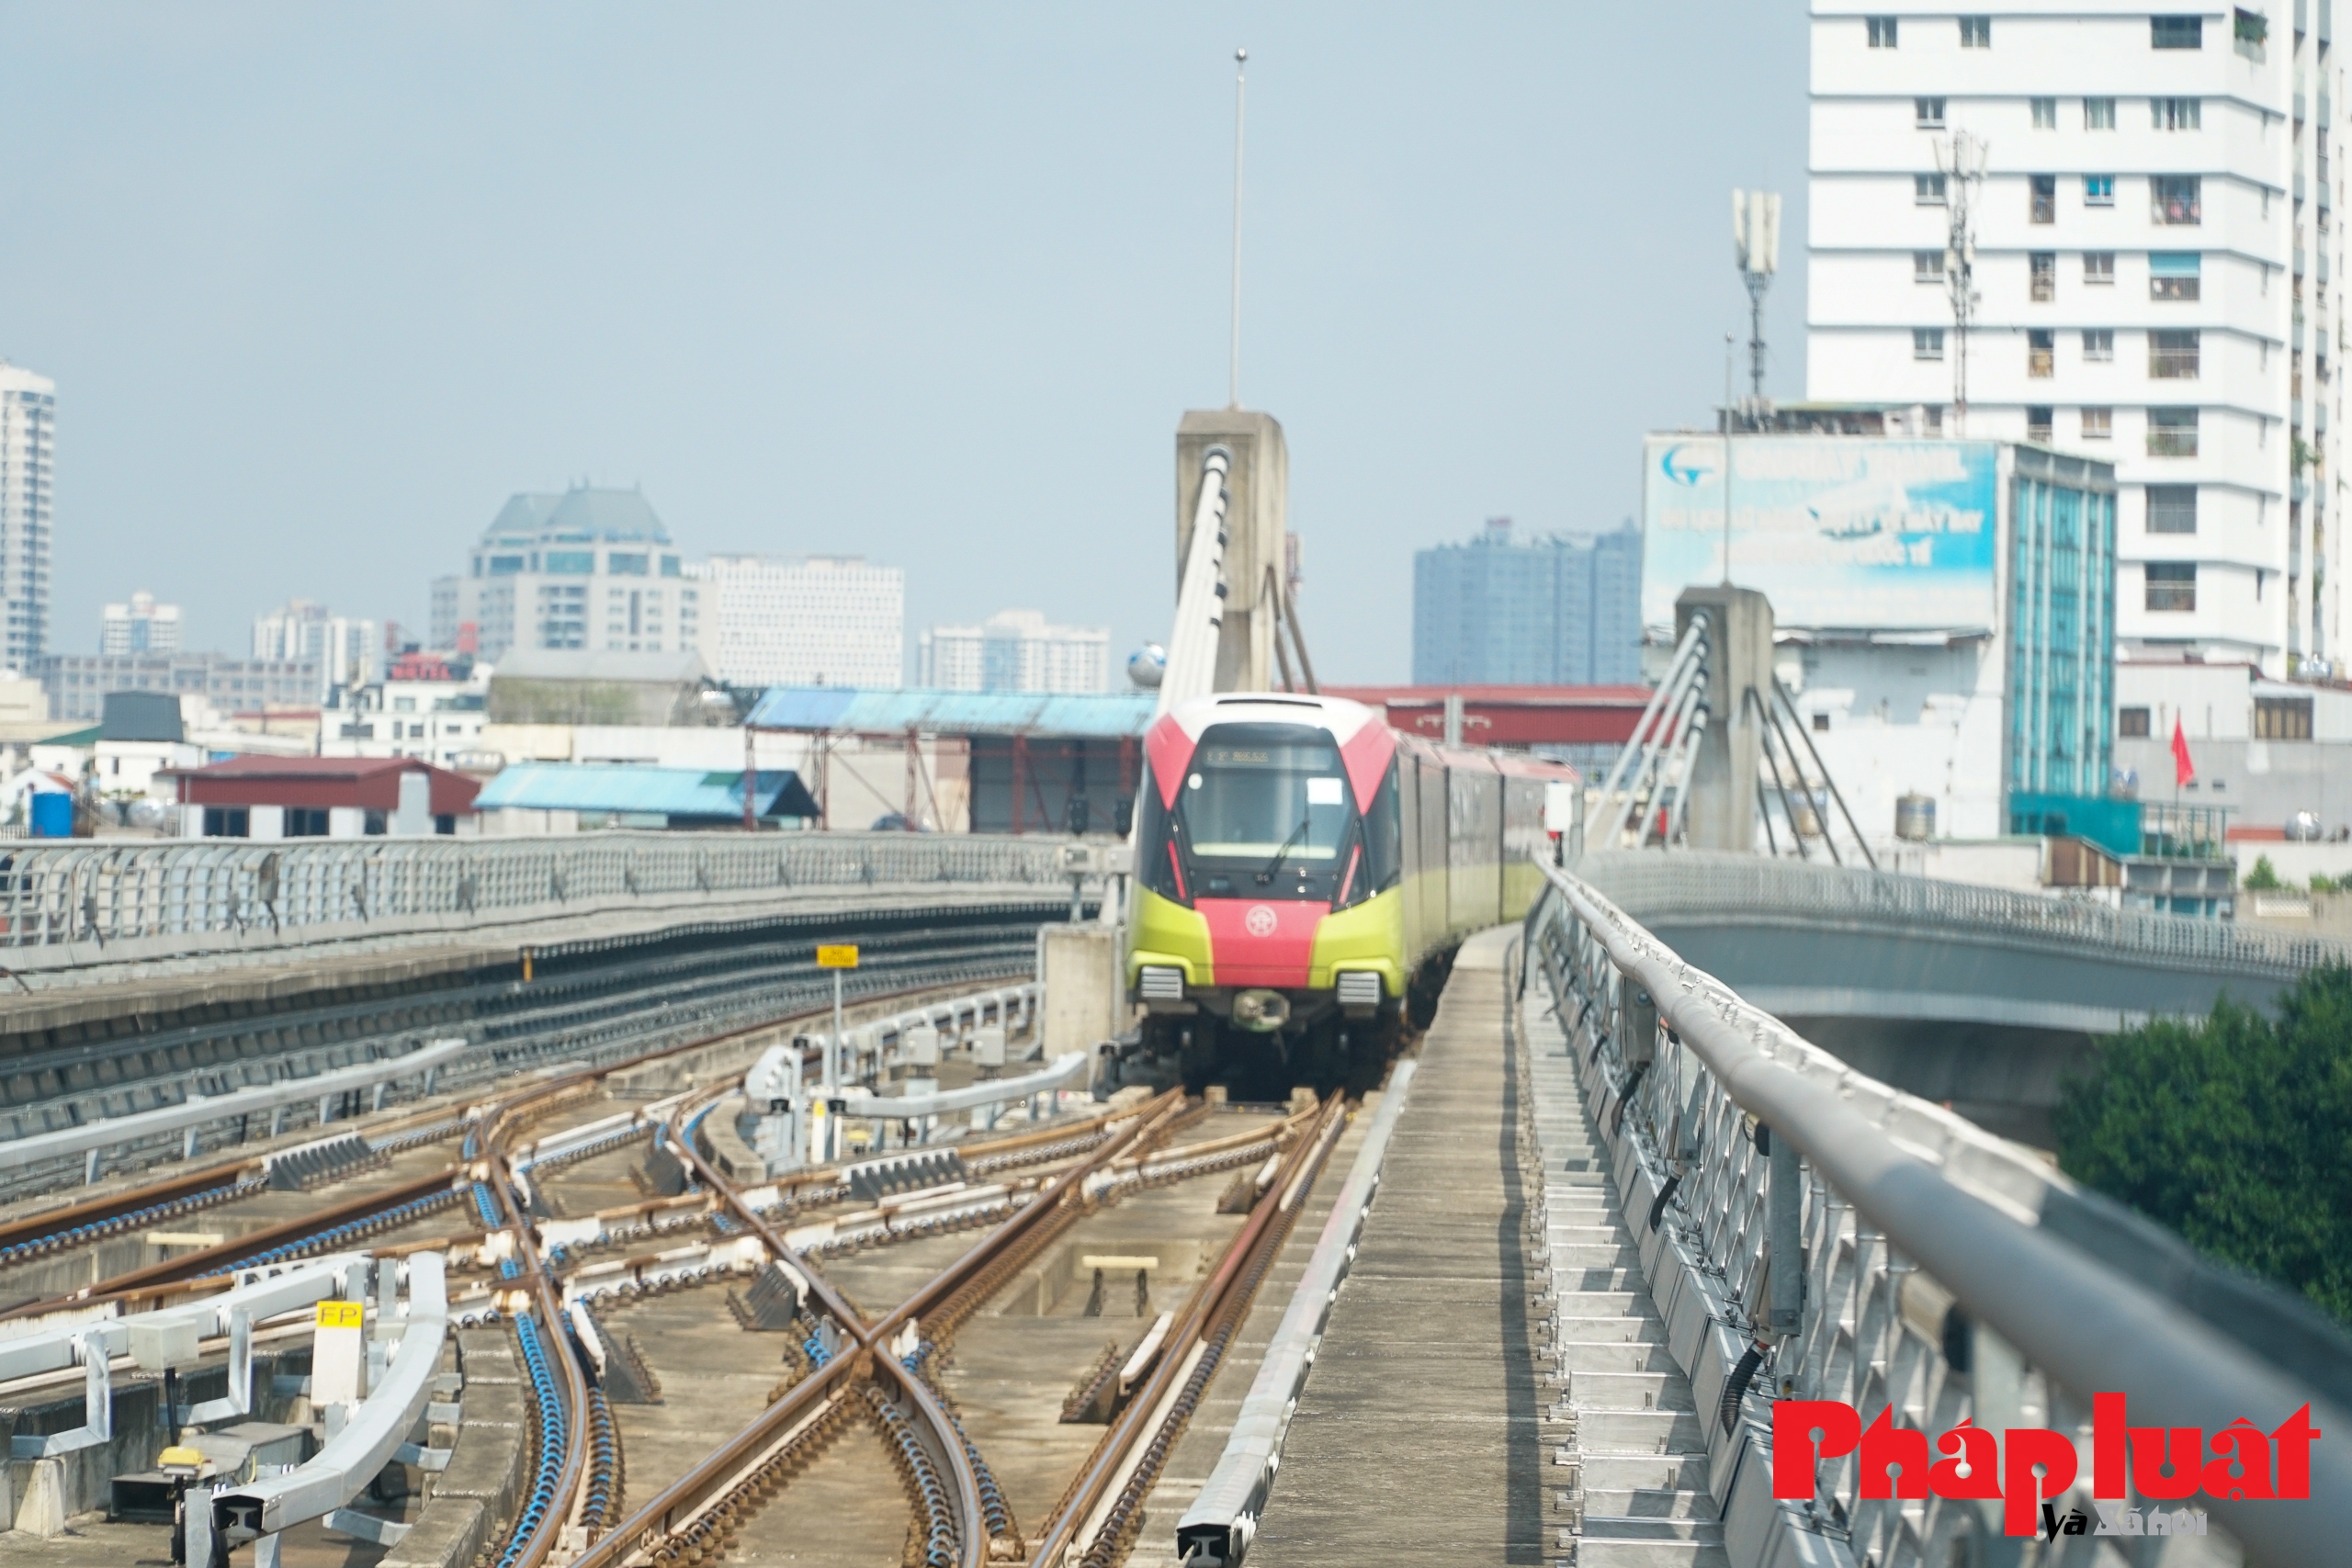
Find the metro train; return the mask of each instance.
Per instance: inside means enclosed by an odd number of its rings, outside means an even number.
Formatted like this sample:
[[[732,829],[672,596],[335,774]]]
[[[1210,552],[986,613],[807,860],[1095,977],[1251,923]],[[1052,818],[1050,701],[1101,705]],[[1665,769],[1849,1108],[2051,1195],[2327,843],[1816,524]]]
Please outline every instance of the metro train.
[[[1577,782],[1574,769],[1517,754],[1442,747],[1391,728],[1374,710],[1344,699],[1286,694],[1233,694],[1180,703],[1148,730],[1137,820],[1125,978],[1130,999],[1146,1009],[1145,1043],[1156,1055],[1180,1054],[1191,1070],[1249,1043],[1339,1054],[1340,1075],[1361,1082],[1394,1047],[1400,1022],[1426,1025],[1453,952],[1470,931],[1521,917],[1542,883],[1547,786]]]

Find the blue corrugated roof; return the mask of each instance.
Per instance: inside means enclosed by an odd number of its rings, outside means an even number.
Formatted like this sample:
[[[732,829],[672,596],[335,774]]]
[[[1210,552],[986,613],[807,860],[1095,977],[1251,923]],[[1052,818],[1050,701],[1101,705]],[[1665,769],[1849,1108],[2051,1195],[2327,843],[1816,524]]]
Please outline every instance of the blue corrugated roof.
[[[1072,738],[1140,737],[1151,724],[1156,701],[1153,693],[1061,694],[925,690],[868,691],[842,687],[769,687],[754,708],[750,723],[762,728],[874,734],[901,733],[910,727],[921,732],[964,735],[1020,733]]]
[[[742,773],[626,764],[581,764],[556,762],[519,762],[504,768],[485,785],[474,804],[477,811],[510,807],[690,817],[740,818],[742,809]],[[795,771],[764,769],[756,775],[760,816],[814,817],[819,809]]]

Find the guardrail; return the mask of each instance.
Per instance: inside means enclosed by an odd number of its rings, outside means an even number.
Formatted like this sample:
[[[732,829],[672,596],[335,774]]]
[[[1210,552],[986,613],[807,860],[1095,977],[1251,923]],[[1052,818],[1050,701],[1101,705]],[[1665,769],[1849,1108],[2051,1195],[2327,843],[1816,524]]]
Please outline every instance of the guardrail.
[[[438,930],[666,902],[689,902],[772,891],[943,885],[1068,886],[1056,838],[874,833],[650,832],[614,830],[552,838],[298,840],[89,841],[9,847],[0,854],[0,949],[16,967],[73,954],[76,960],[255,946]]]
[[[1527,918],[1530,971],[1546,977],[1566,1049],[1574,1055],[1674,1358],[1689,1378],[1708,1440],[1710,1483],[1737,1562],[1765,1561],[1786,1532],[1841,1542],[1850,1562],[1979,1562],[2003,1533],[2002,1500],[1866,1496],[1855,1452],[1815,1465],[1814,1495],[1792,1502],[1771,1495],[1773,1399],[1842,1401],[1867,1421],[1890,1405],[1898,1427],[2054,1428],[2088,1454],[2096,1394],[2124,1393],[2133,1427],[2221,1430],[2245,1416],[2271,1426],[2309,1402],[2314,1427],[2352,1431],[2352,1341],[2302,1302],[2205,1262],[2174,1235],[2068,1181],[2025,1149],[1846,1067],[1672,953],[1585,880],[1547,866],[1548,886]],[[2341,1443],[2311,1445],[2307,1502],[2195,1497],[2259,1562],[2286,1565],[2333,1560],[2352,1533],[2352,1451]],[[2008,908],[1931,885],[1918,907]],[[2052,1502],[2097,1518],[2087,1462],[2075,1488]]]
[[[1900,925],[1932,930],[1938,940],[1984,940],[2055,948],[2105,958],[2122,953],[2178,964],[2271,973],[2288,980],[2318,964],[2346,960],[2347,949],[2339,942],[2213,920],[2118,909],[2085,899],[2055,897],[1880,870],[1797,863],[1755,855],[1679,850],[1669,852],[1595,852],[1579,863],[1578,873],[1596,889],[1648,921],[1682,917],[1723,918],[1729,911],[1749,923],[1841,924],[1875,931]]]

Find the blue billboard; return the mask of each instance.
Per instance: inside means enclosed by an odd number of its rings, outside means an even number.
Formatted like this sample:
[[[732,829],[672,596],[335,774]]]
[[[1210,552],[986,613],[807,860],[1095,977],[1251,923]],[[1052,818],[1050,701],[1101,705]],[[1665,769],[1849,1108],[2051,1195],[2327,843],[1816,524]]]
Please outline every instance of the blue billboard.
[[[1986,442],[1767,435],[1734,438],[1727,512],[1723,437],[1652,435],[1645,442],[1643,619],[1650,626],[1671,626],[1676,598],[1688,586],[1728,581],[1766,593],[1781,626],[1822,628],[1991,628],[1995,626],[1999,445]]]

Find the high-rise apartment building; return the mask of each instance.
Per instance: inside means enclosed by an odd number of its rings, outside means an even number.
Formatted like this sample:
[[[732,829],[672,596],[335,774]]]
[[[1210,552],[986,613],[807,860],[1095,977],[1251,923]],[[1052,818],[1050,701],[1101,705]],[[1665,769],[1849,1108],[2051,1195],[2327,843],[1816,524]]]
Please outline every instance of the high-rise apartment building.
[[[302,660],[315,665],[321,675],[322,700],[336,688],[373,685],[384,677],[385,639],[379,623],[371,619],[335,615],[322,604],[298,598],[253,622],[251,653],[256,660]]]
[[[510,648],[632,652],[680,651],[698,648],[702,633],[700,596],[662,523],[639,491],[582,487],[559,494],[519,493],[511,498],[469,553],[469,569],[449,596],[436,583],[434,628],[436,646],[461,648],[470,626],[476,652],[492,662]]]
[[[721,682],[745,686],[823,684],[894,690],[904,682],[904,576],[900,569],[874,565],[859,558],[826,557],[789,559],[754,555],[723,555],[687,569],[704,593],[702,654]]]
[[[5,626],[0,627],[0,661],[12,670],[28,671],[32,660],[46,651],[50,587],[55,388],[52,380],[0,360],[0,608],[5,608]]]
[[[1632,525],[1586,541],[1555,536],[1523,542],[1514,539],[1510,518],[1493,518],[1475,539],[1416,552],[1412,678],[1417,684],[1616,684],[1640,680],[1643,535]]]
[[[100,636],[100,654],[109,656],[152,653],[175,653],[182,648],[182,618],[180,605],[158,603],[150,592],[135,591],[127,604],[109,604],[103,605]]]
[[[1109,689],[1109,629],[1050,625],[1041,612],[1008,609],[976,626],[937,626],[922,634],[918,652],[920,685],[943,690],[1064,693],[1099,693]]]
[[[2093,0],[2018,0],[1967,15],[1891,9],[1876,16],[1817,0],[1813,4],[1807,392],[1812,400],[1919,408],[1917,434],[1955,434],[1956,374],[1965,355],[1965,434],[2039,443],[2113,464],[2120,487],[2117,631],[2126,657],[2253,661],[2275,677],[2344,660],[2341,433],[2343,86],[2326,3],[2156,11]],[[1967,203],[1976,301],[1964,341],[1952,313],[1954,203]],[[1981,177],[1965,148],[1982,144]]]

